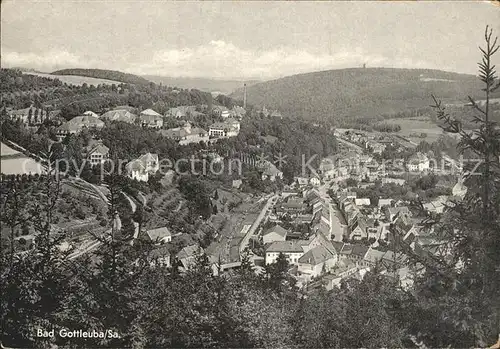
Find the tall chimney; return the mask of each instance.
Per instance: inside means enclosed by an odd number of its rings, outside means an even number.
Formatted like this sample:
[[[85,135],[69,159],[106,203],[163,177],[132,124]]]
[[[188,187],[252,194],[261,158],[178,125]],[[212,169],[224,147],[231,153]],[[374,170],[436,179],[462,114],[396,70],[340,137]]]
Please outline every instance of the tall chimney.
[[[246,83],[244,85],[244,89],[243,104],[243,108],[246,109],[246,98],[247,96]]]

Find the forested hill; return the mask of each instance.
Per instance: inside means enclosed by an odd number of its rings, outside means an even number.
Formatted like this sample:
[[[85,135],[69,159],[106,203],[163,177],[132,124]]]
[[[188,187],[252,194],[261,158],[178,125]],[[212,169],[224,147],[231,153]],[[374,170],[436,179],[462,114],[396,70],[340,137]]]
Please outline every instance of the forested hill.
[[[475,76],[434,70],[418,69],[356,68],[350,69],[324,71],[291,76],[248,86],[247,91],[248,103],[258,106],[265,106],[269,109],[277,108],[284,114],[308,119],[321,120],[340,120],[348,118],[366,118],[405,111],[409,109],[418,109],[428,107],[432,102],[431,95],[433,94],[448,103],[467,101],[467,95],[480,96],[482,91],[479,81]],[[237,99],[242,99],[243,90],[239,89],[230,96]]]
[[[53,75],[73,75],[104,79],[117,81],[130,84],[143,85],[151,83],[144,78],[136,75],[125,73],[118,71],[99,69],[85,69],[75,68],[73,69],[65,69],[56,71],[51,73]]]

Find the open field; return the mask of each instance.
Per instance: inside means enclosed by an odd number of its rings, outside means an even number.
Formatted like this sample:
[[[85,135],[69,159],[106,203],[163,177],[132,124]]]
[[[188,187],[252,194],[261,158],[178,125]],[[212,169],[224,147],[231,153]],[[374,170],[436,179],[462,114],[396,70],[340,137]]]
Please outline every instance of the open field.
[[[58,79],[64,83],[81,86],[85,83],[89,85],[94,85],[105,84],[110,85],[115,84],[117,85],[122,83],[120,82],[111,80],[96,78],[82,76],[70,75],[55,75],[42,73],[28,72],[24,72],[24,74],[35,75],[52,79]]]
[[[414,117],[416,118],[401,119],[403,118],[390,119],[384,120],[383,123],[395,124],[399,124],[401,126],[401,130],[395,134],[400,135],[418,144],[420,141],[424,140],[430,143],[435,141],[443,134],[443,130],[433,121],[426,117]],[[421,138],[416,136],[422,133],[428,134],[425,138]]]
[[[2,157],[6,156],[10,156],[14,155],[23,154],[18,151],[10,147],[3,143],[1,143],[0,153]]]
[[[37,162],[33,159],[28,157],[21,153],[9,147],[3,143],[1,143],[1,172],[8,175],[29,174],[40,174],[44,172],[42,164]]]

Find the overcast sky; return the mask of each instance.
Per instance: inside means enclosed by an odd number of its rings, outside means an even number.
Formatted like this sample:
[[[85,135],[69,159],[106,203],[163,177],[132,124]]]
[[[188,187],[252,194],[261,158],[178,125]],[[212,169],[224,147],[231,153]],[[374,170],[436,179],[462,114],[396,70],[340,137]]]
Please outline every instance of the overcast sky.
[[[106,1],[50,1],[2,0],[1,17],[1,66],[28,67],[50,72],[56,69],[77,67],[112,69],[138,74],[193,77],[210,77],[232,79],[266,79],[312,71],[361,66],[364,62],[369,67],[431,68],[475,74],[478,55],[477,45],[482,44],[485,25],[489,24],[500,35],[500,7],[486,2],[391,2],[187,2],[110,0]]]

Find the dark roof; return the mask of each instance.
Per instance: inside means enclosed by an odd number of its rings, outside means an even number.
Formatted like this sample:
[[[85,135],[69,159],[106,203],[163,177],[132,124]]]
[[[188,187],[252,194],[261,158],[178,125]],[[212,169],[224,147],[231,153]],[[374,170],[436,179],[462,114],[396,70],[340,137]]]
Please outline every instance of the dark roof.
[[[349,255],[351,254],[353,249],[353,245],[345,243],[344,243],[342,247],[342,250],[340,252],[341,254],[345,254]]]
[[[326,261],[334,257],[334,254],[329,251],[325,246],[320,245],[315,247],[307,252],[301,257],[298,259],[299,263],[305,263],[313,265],[317,265],[318,264]]]
[[[364,258],[369,249],[370,248],[364,245],[356,244],[354,244],[352,250],[351,255],[358,256],[356,257]]]
[[[288,252],[289,253],[297,253],[304,252],[303,248],[302,246],[308,242],[302,241],[277,241],[272,243],[267,247],[266,252],[266,253],[271,252],[284,253]]]
[[[282,207],[287,208],[305,208],[306,206],[303,199],[301,198],[291,198],[282,204]]]
[[[287,234],[287,230],[282,227],[279,225],[274,225],[274,226],[268,229],[263,235],[266,235],[271,233],[274,232],[281,236],[285,237]]]
[[[331,241],[332,246],[334,247],[338,254],[339,253],[342,251],[342,250],[345,244],[344,242],[336,241]]]
[[[176,257],[179,259],[194,257],[196,253],[201,253],[202,251],[201,247],[200,247],[196,244],[188,246],[185,247],[177,253]]]

